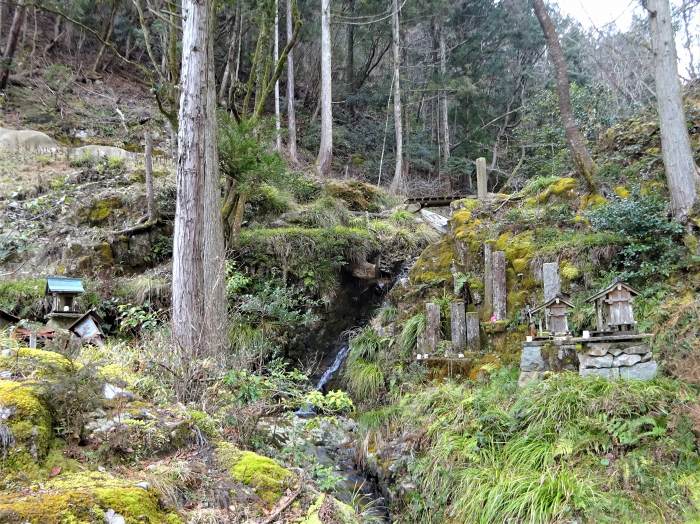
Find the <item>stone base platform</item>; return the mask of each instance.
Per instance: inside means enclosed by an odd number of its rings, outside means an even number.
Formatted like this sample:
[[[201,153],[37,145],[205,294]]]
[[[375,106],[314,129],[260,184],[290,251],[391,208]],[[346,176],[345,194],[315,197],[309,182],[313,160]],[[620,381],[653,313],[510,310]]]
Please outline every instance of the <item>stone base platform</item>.
[[[581,376],[597,376],[609,379],[626,379],[649,380],[655,378],[658,367],[654,359],[648,342],[652,335],[646,334],[622,334],[588,337],[567,337],[539,338],[524,343],[521,355],[521,369],[519,385],[524,385],[543,376],[545,372],[578,371]]]

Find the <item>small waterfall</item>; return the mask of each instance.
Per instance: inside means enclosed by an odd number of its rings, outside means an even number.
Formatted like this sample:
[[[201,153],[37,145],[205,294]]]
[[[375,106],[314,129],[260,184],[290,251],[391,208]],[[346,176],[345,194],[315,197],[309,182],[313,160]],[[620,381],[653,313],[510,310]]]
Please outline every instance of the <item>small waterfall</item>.
[[[316,386],[316,390],[322,391],[326,384],[330,381],[340,368],[345,361],[349,353],[350,349],[349,343],[345,342],[340,348],[336,355],[332,364],[328,367],[319,380]]]

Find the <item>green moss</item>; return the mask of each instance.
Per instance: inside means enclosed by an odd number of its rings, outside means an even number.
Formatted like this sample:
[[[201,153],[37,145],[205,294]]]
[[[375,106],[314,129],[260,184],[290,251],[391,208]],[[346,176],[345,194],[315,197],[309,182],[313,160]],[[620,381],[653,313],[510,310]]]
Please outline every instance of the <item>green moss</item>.
[[[568,281],[572,281],[575,280],[581,276],[581,271],[574,265],[571,262],[565,261],[560,265],[560,272],[563,278]]]
[[[352,507],[326,494],[321,494],[316,499],[313,504],[309,507],[306,518],[300,524],[321,524],[329,522],[336,524],[359,524],[360,521]]]
[[[52,437],[52,420],[49,412],[30,385],[8,380],[0,380],[0,411],[6,414],[0,420],[0,424],[6,425],[12,436],[15,443],[6,451],[5,458],[0,452],[0,465],[8,471],[15,471],[29,464],[33,464],[41,460],[46,456]]]
[[[64,356],[58,353],[46,350],[27,348],[19,348],[7,356],[0,356],[0,369],[10,370],[14,374],[18,374],[26,376],[31,376],[39,378],[48,377],[57,373],[70,370],[73,364]]]
[[[454,243],[450,238],[446,237],[439,242],[432,244],[425,248],[416,262],[410,271],[409,276],[412,283],[417,284],[433,284],[448,281],[452,278],[451,269],[453,261],[455,257],[454,250]]]
[[[117,196],[112,196],[98,199],[94,201],[89,205],[81,209],[78,213],[78,217],[80,221],[93,225],[99,225],[103,223],[112,216],[113,212],[123,207],[123,203],[121,198]]]
[[[22,317],[39,312],[43,300],[46,281],[43,279],[33,279],[8,280],[0,282],[0,308]]]
[[[345,201],[350,209],[356,211],[367,211],[374,212],[379,210],[384,196],[376,186],[354,180],[345,181],[337,180],[332,180],[326,183],[325,190],[327,194]]]
[[[62,475],[43,484],[40,492],[31,494],[25,492],[13,494],[9,493],[0,495],[0,522],[29,522],[33,524],[55,524],[103,522],[105,513],[109,508],[124,517],[127,523],[159,524],[164,523],[176,524],[183,521],[174,513],[162,510],[155,493],[135,486],[131,483],[102,473],[90,472]]]
[[[291,472],[283,468],[273,460],[250,451],[243,451],[226,442],[222,442],[217,445],[217,458],[221,466],[227,470],[235,480],[253,488],[258,496],[267,504],[272,506],[280,499],[286,486],[294,479]]]
[[[615,194],[619,197],[623,199],[627,199],[630,195],[631,194],[630,190],[626,187],[621,185],[617,186],[613,189],[613,190]]]

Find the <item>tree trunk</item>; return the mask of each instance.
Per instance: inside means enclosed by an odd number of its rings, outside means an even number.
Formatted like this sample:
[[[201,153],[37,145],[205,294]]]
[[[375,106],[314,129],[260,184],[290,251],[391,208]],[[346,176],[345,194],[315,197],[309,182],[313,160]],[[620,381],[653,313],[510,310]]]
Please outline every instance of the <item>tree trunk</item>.
[[[584,139],[579,130],[574,119],[570,96],[570,89],[566,62],[555,27],[545,8],[543,0],[532,0],[535,13],[545,36],[550,59],[554,67],[556,75],[556,82],[560,113],[565,130],[566,139],[578,173],[582,177],[590,192],[597,193],[595,178],[597,168],[589,152]]]
[[[11,26],[0,66],[0,90],[5,90],[7,85],[12,64],[17,47],[20,33],[24,20],[26,8],[23,2],[19,2],[16,6]]]
[[[681,221],[685,221],[697,199],[698,185],[698,175],[689,138],[683,105],[681,87],[678,77],[677,60],[670,8],[668,0],[646,0],[645,6],[649,13],[650,26],[655,64],[655,75],[657,102],[660,124],[662,151],[667,180],[671,197],[671,207],[674,217]]]
[[[402,112],[400,82],[400,34],[399,11],[398,0],[393,0],[392,8],[393,12],[392,35],[393,58],[394,74],[394,113],[395,135],[396,142],[395,149],[395,173],[390,185],[390,190],[394,193],[398,193],[404,189],[403,170],[403,145]]]
[[[156,222],[158,215],[155,200],[153,179],[152,156],[152,139],[150,133],[146,130],[145,137],[145,178],[147,202],[147,209],[148,221],[152,223]]]
[[[291,160],[294,164],[298,163],[297,143],[296,132],[295,99],[295,80],[294,69],[293,50],[290,49],[287,60],[287,98],[288,120],[288,149]],[[286,21],[287,42],[291,41],[293,37],[293,0],[287,0]]]
[[[447,91],[444,87],[447,79],[447,57],[446,44],[444,35],[444,31],[441,27],[439,39],[440,55],[440,65],[441,83],[443,87],[442,92],[442,106],[441,104],[442,114],[443,154],[443,161],[445,165],[450,157],[450,141],[449,118]]]
[[[211,217],[211,205],[207,206],[206,202],[210,197],[210,185],[217,166],[209,164],[214,144],[207,143],[213,139],[211,128],[206,122],[213,112],[209,107],[213,93],[211,69],[209,65],[211,0],[182,0],[183,18],[181,92],[179,115],[178,158],[176,184],[177,190],[173,248],[172,309],[172,333],[174,342],[183,357],[186,374],[182,380],[191,380],[192,376],[188,366],[195,366],[198,360],[210,354],[206,316],[215,313],[207,299],[207,276],[205,272],[205,248],[206,240],[205,225]]]
[[[113,30],[114,26],[114,22],[118,5],[117,0],[113,0],[109,18],[104,32],[102,36],[102,42],[100,46],[94,62],[92,68],[92,72],[97,72],[101,63],[107,45],[103,42],[109,41],[111,37]]]
[[[355,26],[350,22],[347,26],[346,59],[345,70],[345,79],[348,93],[352,93],[354,89],[354,32]],[[355,0],[349,0],[349,5],[350,17],[354,16],[355,10]]]
[[[321,176],[330,176],[331,172],[332,152],[333,147],[332,140],[332,84],[331,53],[332,55],[330,36],[330,0],[321,0],[322,13],[321,14],[321,94],[320,98],[321,106],[321,136],[317,167],[318,171]]]
[[[216,14],[214,1],[210,1],[207,74],[206,139],[206,173],[204,195],[204,212],[205,216],[204,233],[204,280],[207,314],[205,318],[206,344],[212,355],[220,356],[227,343],[226,263],[223,224],[221,213],[221,193],[217,139],[217,96],[215,76],[215,62],[214,41]]]
[[[281,153],[282,150],[281,125],[280,102],[279,80],[277,79],[274,85],[274,101],[275,119],[276,141],[276,150]],[[274,39],[273,62],[276,66],[279,58],[279,5],[278,0],[275,0],[274,4],[275,8],[274,25]]]

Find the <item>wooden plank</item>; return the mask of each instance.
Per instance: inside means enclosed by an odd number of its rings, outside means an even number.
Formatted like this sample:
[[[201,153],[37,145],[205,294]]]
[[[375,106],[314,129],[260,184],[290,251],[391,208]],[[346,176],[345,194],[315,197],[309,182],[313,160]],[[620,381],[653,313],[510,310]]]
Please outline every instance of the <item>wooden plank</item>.
[[[426,353],[431,354],[436,352],[440,340],[441,328],[441,317],[439,305],[434,303],[426,303],[426,321],[425,336],[424,340],[426,349]]]
[[[486,158],[481,157],[476,160],[477,180],[477,195],[479,200],[483,200],[487,198],[488,192],[488,176],[486,166]]]
[[[474,312],[468,312],[466,315],[466,330],[467,346],[470,351],[480,351],[480,322],[478,313]]]
[[[505,252],[501,251],[493,252],[492,271],[493,269],[493,317],[497,320],[506,320],[506,305],[507,299],[506,276],[506,261]]]
[[[451,330],[452,348],[455,353],[463,353],[466,347],[467,331],[465,309],[465,305],[463,301],[455,301],[451,303]]]

